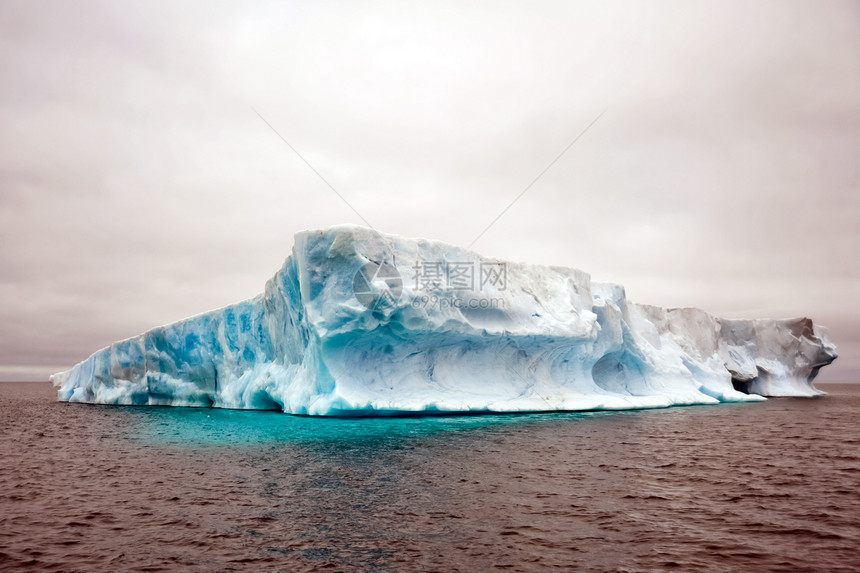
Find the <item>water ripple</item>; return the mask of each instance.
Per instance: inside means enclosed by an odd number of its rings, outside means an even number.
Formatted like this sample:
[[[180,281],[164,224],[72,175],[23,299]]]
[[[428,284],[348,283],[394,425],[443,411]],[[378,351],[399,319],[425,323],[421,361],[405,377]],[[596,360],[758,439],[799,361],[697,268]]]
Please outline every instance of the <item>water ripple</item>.
[[[0,427],[3,433],[0,484],[0,565],[1,569],[115,571],[415,570],[473,571],[497,568],[518,571],[577,568],[584,571],[847,571],[859,569],[860,431],[855,421],[860,407],[860,386],[831,387],[829,396],[817,399],[778,399],[760,403],[629,412],[389,419],[331,420],[292,417],[270,412],[91,406],[56,403],[47,384],[0,384]]]

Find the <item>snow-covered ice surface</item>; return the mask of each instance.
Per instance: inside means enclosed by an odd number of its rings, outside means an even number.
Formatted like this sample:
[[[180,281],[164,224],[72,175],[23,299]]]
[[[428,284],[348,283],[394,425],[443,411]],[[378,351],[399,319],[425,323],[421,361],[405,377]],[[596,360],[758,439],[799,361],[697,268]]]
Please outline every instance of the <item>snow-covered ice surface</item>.
[[[397,237],[354,225],[296,234],[293,252],[260,296],[158,328],[100,350],[70,370],[51,376],[61,401],[137,405],[207,406],[248,409],[280,409],[288,413],[316,415],[370,415],[449,412],[502,412],[644,408],[759,400],[764,396],[812,396],[820,393],[811,382],[819,370],[837,357],[825,330],[807,318],[780,320],[719,319],[698,308],[668,309],[629,302],[621,285],[592,283],[587,273],[574,269],[488,260],[473,252],[437,241]]]

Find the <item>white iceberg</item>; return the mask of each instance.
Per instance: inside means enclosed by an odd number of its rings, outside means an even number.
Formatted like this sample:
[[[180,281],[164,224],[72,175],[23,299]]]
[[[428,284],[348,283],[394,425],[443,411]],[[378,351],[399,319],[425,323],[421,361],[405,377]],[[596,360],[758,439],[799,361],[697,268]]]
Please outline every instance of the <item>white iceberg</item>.
[[[811,384],[819,369],[837,358],[826,332],[807,318],[783,320],[724,320],[694,308],[668,309],[628,302],[622,286],[591,282],[589,274],[578,270],[489,260],[473,252],[436,241],[397,237],[354,225],[296,234],[294,251],[260,296],[158,328],[100,350],[70,370],[51,376],[61,401],[109,404],[195,406],[249,409],[278,409],[288,413],[314,415],[368,415],[451,412],[505,412],[644,408],[760,400],[765,396],[811,396],[821,393]]]

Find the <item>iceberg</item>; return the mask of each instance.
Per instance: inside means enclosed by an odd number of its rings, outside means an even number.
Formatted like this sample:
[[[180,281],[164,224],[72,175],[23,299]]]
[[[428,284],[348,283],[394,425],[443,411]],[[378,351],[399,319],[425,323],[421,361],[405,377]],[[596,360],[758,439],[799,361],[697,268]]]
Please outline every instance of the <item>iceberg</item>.
[[[764,400],[766,396],[813,396],[820,393],[812,384],[819,370],[838,356],[824,329],[807,318],[780,320],[721,319],[696,308],[666,309],[628,301],[623,286],[594,282],[584,271],[487,259],[472,251],[434,240],[408,239],[355,225],[297,233],[292,253],[257,297],[154,329],[99,350],[71,369],[51,376],[60,401],[128,405],[157,405],[280,410],[292,414],[325,416],[628,409]]]

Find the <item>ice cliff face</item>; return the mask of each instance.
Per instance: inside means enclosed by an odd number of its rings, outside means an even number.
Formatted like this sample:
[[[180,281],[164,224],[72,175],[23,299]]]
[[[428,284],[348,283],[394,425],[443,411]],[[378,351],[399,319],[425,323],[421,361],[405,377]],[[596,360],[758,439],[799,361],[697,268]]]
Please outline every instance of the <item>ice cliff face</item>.
[[[805,318],[785,320],[724,320],[697,309],[667,309],[628,302],[622,286],[591,282],[589,275],[579,270],[487,260],[473,252],[439,242],[386,235],[362,227],[344,226],[297,234],[292,254],[258,297],[152,330],[102,349],[68,371],[51,376],[60,400],[110,404],[200,406],[281,410],[294,414],[339,415],[421,412],[518,411],[620,409],[757,400],[763,396],[816,395],[812,382],[819,369],[837,358],[824,330]]]

